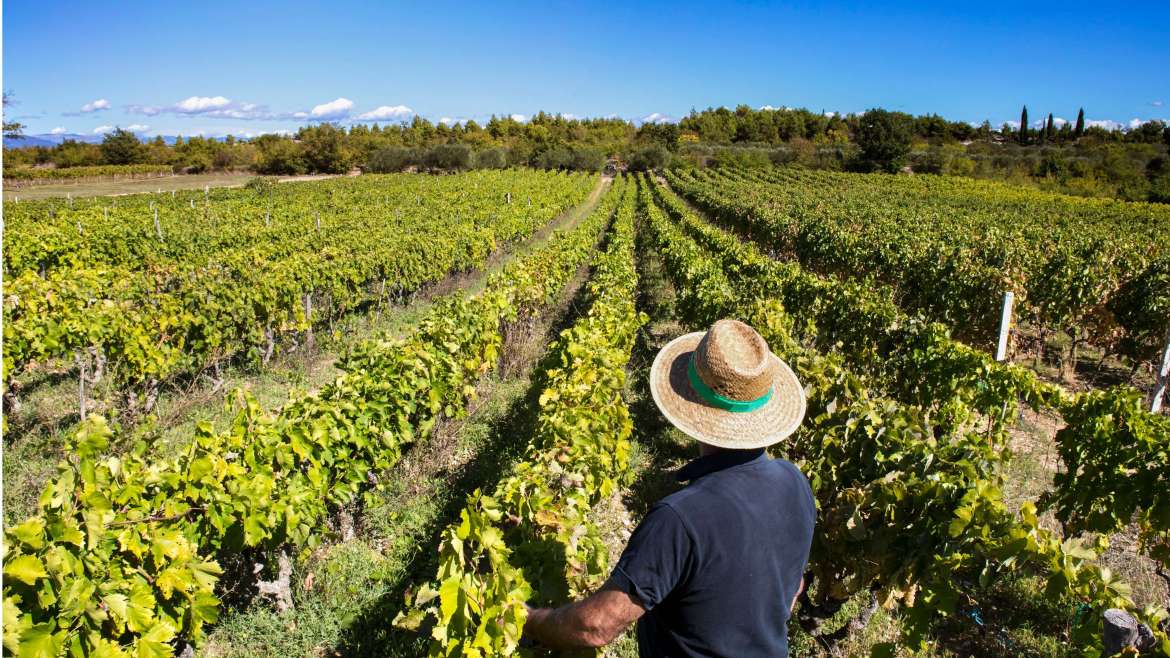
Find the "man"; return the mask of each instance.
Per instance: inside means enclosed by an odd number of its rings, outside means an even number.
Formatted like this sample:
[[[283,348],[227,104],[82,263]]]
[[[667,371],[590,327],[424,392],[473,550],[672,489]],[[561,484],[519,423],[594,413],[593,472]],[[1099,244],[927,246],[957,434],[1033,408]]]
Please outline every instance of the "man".
[[[689,485],[657,503],[638,526],[605,586],[585,599],[556,609],[531,609],[525,627],[525,639],[539,646],[557,649],[599,647],[611,642],[635,619],[641,657],[717,656],[739,658],[787,656],[787,622],[802,585],[815,522],[815,503],[807,480],[791,462],[769,458],[764,449],[792,434],[802,422],[806,405],[803,389],[789,366],[772,354],[763,338],[746,323],[723,319],[706,331],[677,337],[658,353],[649,375],[653,399],[666,418],[682,432],[699,441],[700,457],[679,470],[678,478]]]

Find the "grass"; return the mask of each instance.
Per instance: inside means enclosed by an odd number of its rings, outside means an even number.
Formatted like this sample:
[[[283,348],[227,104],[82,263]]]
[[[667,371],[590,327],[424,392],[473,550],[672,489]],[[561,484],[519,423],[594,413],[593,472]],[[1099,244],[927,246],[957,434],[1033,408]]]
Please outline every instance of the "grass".
[[[99,180],[70,183],[58,183],[31,185],[17,188],[5,186],[3,196],[5,202],[58,198],[70,195],[75,198],[132,194],[162,191],[197,189],[205,187],[237,187],[242,186],[257,175],[250,172],[216,172],[203,174],[189,174],[140,179],[108,180]],[[328,175],[287,178],[281,180],[304,180],[333,177]]]

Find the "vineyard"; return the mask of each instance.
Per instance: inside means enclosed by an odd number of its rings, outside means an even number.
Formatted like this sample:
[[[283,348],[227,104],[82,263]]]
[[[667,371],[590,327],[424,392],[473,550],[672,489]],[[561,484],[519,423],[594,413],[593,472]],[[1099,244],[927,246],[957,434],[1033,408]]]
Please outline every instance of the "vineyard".
[[[37,184],[103,178],[146,178],[172,175],[172,166],[166,165],[136,164],[138,165],[100,165],[57,168],[45,168],[21,167],[6,169],[4,173],[5,184],[14,187]]]
[[[1170,327],[1170,214],[1157,206],[1072,198],[961,179],[725,168],[607,177],[510,169],[441,176],[391,175],[118,198],[22,203],[5,208],[3,392],[7,419],[51,374],[78,390],[78,417],[61,439],[62,458],[27,516],[10,520],[4,534],[4,654],[25,657],[219,655],[544,655],[520,646],[528,605],[560,605],[603,585],[640,511],[669,490],[657,475],[694,450],[658,418],[645,390],[650,358],[663,340],[731,316],[755,327],[805,384],[809,411],[798,433],[772,450],[807,474],[817,501],[817,526],[803,595],[790,624],[794,655],[1104,655],[1106,610],[1123,609],[1152,630],[1152,651],[1170,656],[1170,417],[1151,412],[1147,394],[1128,384],[1081,386],[993,356],[1002,291],[1015,291],[1017,323],[1032,333],[1066,335],[1068,369],[1088,346],[1140,368],[1155,362]],[[160,394],[232,368],[261,371],[277,356],[312,351],[316,334],[342,335],[335,379],[269,407],[246,388],[226,395],[227,422],[201,421],[173,455],[140,440]],[[1017,498],[1018,438],[1025,418],[1059,418],[1045,440],[1059,464]],[[1033,644],[992,625],[998,583],[1033,583],[1016,607],[1048,611]],[[342,320],[415,305],[425,292],[435,296],[403,335],[345,340]],[[1112,543],[1133,540],[1130,558],[1154,573],[1154,586],[1133,587],[1104,562]],[[605,655],[633,655],[631,633]],[[479,276],[482,286],[460,288],[459,276]],[[5,433],[5,448],[28,438]],[[509,410],[491,420],[493,401]]]

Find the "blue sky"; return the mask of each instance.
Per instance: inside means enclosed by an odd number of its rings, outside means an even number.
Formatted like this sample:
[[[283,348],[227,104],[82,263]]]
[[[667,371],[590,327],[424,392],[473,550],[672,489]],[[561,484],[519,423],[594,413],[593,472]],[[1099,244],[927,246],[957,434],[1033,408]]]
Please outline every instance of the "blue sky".
[[[1070,120],[1083,105],[1090,120],[1170,119],[1170,17],[1164,4],[1012,3],[998,6],[964,2],[827,4],[591,2],[478,3],[286,2],[64,2],[9,0],[3,6],[3,85],[19,101],[7,114],[25,124],[30,135],[56,130],[89,134],[109,126],[134,127],[145,134],[260,134],[325,119],[351,123],[364,116],[396,121],[417,113],[434,121],[547,111],[581,116],[680,117],[693,108],[722,105],[789,106],[848,113],[878,106],[915,113],[937,112],[950,119],[999,123],[1014,119],[1025,102],[1036,119],[1050,112]]]

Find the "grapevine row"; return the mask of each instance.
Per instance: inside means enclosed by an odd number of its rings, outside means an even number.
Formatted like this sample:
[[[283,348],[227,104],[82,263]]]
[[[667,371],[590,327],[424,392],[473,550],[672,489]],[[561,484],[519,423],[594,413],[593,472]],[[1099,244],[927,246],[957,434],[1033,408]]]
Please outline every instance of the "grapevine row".
[[[1003,421],[1014,416],[1020,399],[1039,409],[1048,408],[1062,413],[1067,423],[1054,437],[1067,470],[1056,478],[1054,492],[1040,501],[1044,507],[1053,509],[1071,534],[1089,531],[1111,534],[1136,521],[1141,532],[1143,550],[1166,568],[1170,568],[1170,518],[1164,513],[1170,478],[1170,418],[1148,414],[1142,407],[1142,394],[1128,386],[1119,386],[1096,393],[1069,394],[1021,367],[1002,363],[949,337],[941,323],[924,323],[905,317],[880,289],[803,273],[798,265],[778,263],[764,256],[750,243],[744,243],[692,214],[677,197],[658,185],[655,198],[690,235],[720,259],[734,285],[731,294],[779,297],[794,322],[793,335],[824,350],[840,352],[851,366],[867,376],[869,385],[900,401],[924,408],[931,422],[952,432],[983,416]]]
[[[679,310],[687,326],[707,326],[713,317],[738,317],[756,326],[774,349],[791,363],[809,392],[809,410],[801,430],[783,449],[808,475],[818,501],[818,527],[809,564],[816,579],[819,602],[844,599],[859,591],[870,591],[887,607],[899,602],[906,607],[906,642],[921,647],[929,622],[941,614],[955,615],[966,591],[1000,573],[1032,566],[1048,574],[1049,592],[1070,594],[1092,605],[1073,632],[1079,644],[1096,644],[1101,612],[1108,607],[1134,608],[1124,586],[1091,561],[1097,552],[1074,541],[1063,541],[1038,525],[1033,504],[1025,504],[1017,516],[1005,508],[1000,490],[1006,428],[1002,418],[984,433],[932,423],[928,409],[871,393],[869,377],[851,372],[841,354],[825,355],[801,347],[791,332],[800,323],[779,300],[733,285],[726,265],[689,237],[657,206],[647,188],[642,195],[643,219],[683,297]],[[1147,610],[1148,619],[1157,620],[1156,612]]]
[[[277,227],[266,226],[264,200],[250,191],[235,191],[219,211],[227,214],[205,224],[180,202],[163,214],[168,217],[159,240],[149,219],[127,224],[126,215],[145,210],[146,199],[137,199],[106,222],[96,206],[59,211],[57,219],[38,227],[29,216],[6,233],[6,266],[26,269],[5,281],[5,380],[35,364],[70,356],[92,362],[91,371],[107,363],[120,388],[155,385],[182,373],[198,372],[241,353],[266,360],[281,337],[293,335],[366,304],[382,304],[392,294],[413,291],[450,273],[482,268],[490,254],[503,244],[525,238],[559,212],[581,201],[591,185],[588,178],[511,171],[470,182],[502,185],[469,192],[453,183],[424,206],[414,201],[414,185],[392,176],[380,181],[338,182],[327,188],[299,187],[288,193],[279,213],[298,212],[299,220],[276,219]],[[537,197],[536,207],[506,202],[503,191],[512,179]],[[305,208],[316,196],[333,199],[336,189],[343,194],[324,209],[337,211],[319,223]],[[373,205],[379,189],[396,189],[405,209]]]
[[[775,252],[798,259],[802,265],[820,272],[851,277],[872,277],[894,286],[900,304],[957,329],[969,340],[990,345],[997,329],[999,292],[1013,290],[1023,317],[1036,327],[1067,331],[1076,345],[1086,341],[1139,360],[1150,359],[1164,338],[1170,305],[1170,215],[1157,205],[1070,198],[997,186],[955,179],[911,180],[896,177],[778,171],[768,174],[725,172],[671,175],[672,186],[720,222],[733,227]]]
[[[168,165],[135,164],[137,165],[102,165],[59,168],[5,168],[3,175],[6,183],[10,181],[31,182],[45,182],[103,177],[135,177],[168,175],[172,173],[172,167]]]
[[[526,602],[559,603],[594,589],[608,574],[608,550],[590,513],[598,503],[629,482],[630,414],[621,397],[625,383],[625,371],[639,327],[647,320],[634,307],[637,279],[633,263],[633,196],[630,192],[617,213],[607,250],[594,260],[594,273],[588,288],[591,302],[588,313],[551,346],[551,366],[542,373],[544,384],[537,427],[526,458],[489,495],[479,491],[470,494],[457,522],[444,531],[435,583],[421,588],[395,623],[416,630],[425,622],[433,626],[430,656],[503,656],[515,653],[527,615]]]
[[[461,415],[478,379],[496,366],[506,324],[540,313],[559,293],[590,254],[613,209],[613,191],[589,217],[567,233],[555,233],[548,244],[493,275],[484,291],[471,299],[458,294],[440,301],[408,339],[370,342],[344,361],[344,374],[318,392],[291,401],[274,414],[266,413],[251,395],[240,394],[241,408],[228,430],[218,432],[203,422],[184,455],[161,462],[138,451],[118,458],[104,454],[113,432],[96,414],[83,422],[73,439],[71,453],[40,497],[38,514],[5,531],[4,583],[5,645],[9,652],[27,658],[57,655],[67,647],[75,656],[172,655],[176,638],[198,641],[203,626],[217,620],[219,603],[214,591],[221,570],[215,559],[218,554],[312,547],[323,539],[325,521],[333,511],[359,500],[381,473],[394,466],[407,444],[426,438],[440,417]]]

